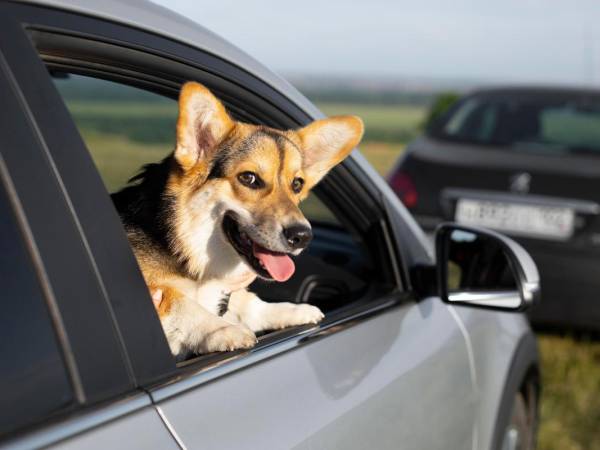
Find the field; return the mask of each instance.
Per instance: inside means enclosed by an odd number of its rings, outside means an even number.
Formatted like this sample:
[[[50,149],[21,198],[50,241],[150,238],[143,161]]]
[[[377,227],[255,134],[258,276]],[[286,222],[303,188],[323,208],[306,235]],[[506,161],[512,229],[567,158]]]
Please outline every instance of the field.
[[[355,104],[344,104],[329,103],[318,105],[322,111],[328,115],[353,114],[360,116],[365,122],[365,131],[364,142],[384,142],[394,144],[401,142],[408,142],[417,136],[425,116],[426,108],[421,106],[407,105],[389,105],[379,106]]]
[[[102,96],[103,101],[90,101],[89,97],[94,89],[71,89],[62,81],[57,81],[58,87],[69,100],[68,105],[103,177],[108,190],[112,191],[121,186],[143,163],[159,160],[174,147],[173,133],[176,114],[176,106],[168,101],[156,101],[138,93],[132,96],[127,92],[112,96],[113,90]],[[563,336],[541,334],[539,338],[542,361],[543,394],[541,404],[541,421],[538,448],[567,450],[600,449],[600,342]],[[426,111],[424,107],[410,105],[386,106],[329,103],[318,105],[327,114],[357,114],[364,118],[367,130],[361,151],[379,172],[385,175],[403,150],[406,142],[417,135]]]
[[[593,341],[586,339],[575,339],[569,336],[539,335],[539,344],[542,360],[542,375],[543,389],[541,407],[541,423],[539,433],[538,448],[542,450],[600,450],[600,340]]]

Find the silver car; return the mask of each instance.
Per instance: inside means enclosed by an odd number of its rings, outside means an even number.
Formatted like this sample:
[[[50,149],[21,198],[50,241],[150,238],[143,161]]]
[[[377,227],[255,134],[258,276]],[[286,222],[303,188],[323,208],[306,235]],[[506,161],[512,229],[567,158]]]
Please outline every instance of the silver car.
[[[329,175],[306,201],[304,211],[313,224],[315,238],[308,251],[297,259],[296,275],[286,283],[253,286],[264,299],[313,303],[327,314],[322,324],[264,333],[253,350],[203,355],[177,364],[170,353],[151,300],[108,193],[122,186],[141,164],[158,160],[172,149],[177,94],[183,82],[197,79],[218,95],[237,119],[282,128],[298,127],[323,115],[293,87],[223,40],[185,18],[146,1],[82,0],[20,2],[0,1],[0,274],[3,309],[0,318],[0,448],[123,448],[316,449],[468,449],[533,448],[538,415],[539,369],[535,338],[521,312],[539,297],[538,271],[527,253],[511,240],[493,232],[450,224],[439,227],[433,247],[397,198],[357,150]]]

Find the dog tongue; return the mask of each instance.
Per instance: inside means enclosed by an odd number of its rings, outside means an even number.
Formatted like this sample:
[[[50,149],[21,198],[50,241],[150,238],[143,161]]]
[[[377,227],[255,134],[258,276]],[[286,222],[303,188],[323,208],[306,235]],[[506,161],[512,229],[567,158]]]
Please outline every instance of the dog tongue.
[[[272,252],[254,243],[253,252],[255,257],[260,260],[273,279],[282,282],[288,280],[293,274],[295,270],[295,265],[291,258],[285,254]]]

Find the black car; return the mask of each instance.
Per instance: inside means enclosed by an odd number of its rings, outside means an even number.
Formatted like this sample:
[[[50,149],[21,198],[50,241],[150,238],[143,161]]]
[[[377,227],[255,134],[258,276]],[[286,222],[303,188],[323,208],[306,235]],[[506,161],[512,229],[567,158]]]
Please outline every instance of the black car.
[[[387,179],[396,193],[425,229],[432,230],[441,221],[454,220],[464,224],[488,227],[512,236],[532,254],[540,270],[544,303],[531,311],[532,322],[540,326],[600,330],[600,172],[600,91],[566,88],[532,88],[521,87],[478,90],[460,99],[443,115],[428,126],[423,136],[411,143]]]

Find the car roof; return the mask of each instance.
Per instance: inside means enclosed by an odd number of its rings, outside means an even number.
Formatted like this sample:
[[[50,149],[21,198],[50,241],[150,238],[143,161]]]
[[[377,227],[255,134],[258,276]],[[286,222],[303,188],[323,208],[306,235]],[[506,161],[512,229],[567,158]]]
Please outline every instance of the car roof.
[[[314,118],[320,118],[324,116],[314,105],[295,88],[285,80],[268,69],[250,56],[219,36],[195,22],[164,7],[146,0],[94,0],[21,0],[27,2],[70,11],[104,19],[138,28],[173,39],[212,54],[218,57],[238,66],[267,83],[281,93]]]
[[[469,92],[468,96],[487,96],[538,97],[565,98],[600,97],[600,89],[582,87],[568,86],[518,85],[520,86],[500,86],[480,88]]]

